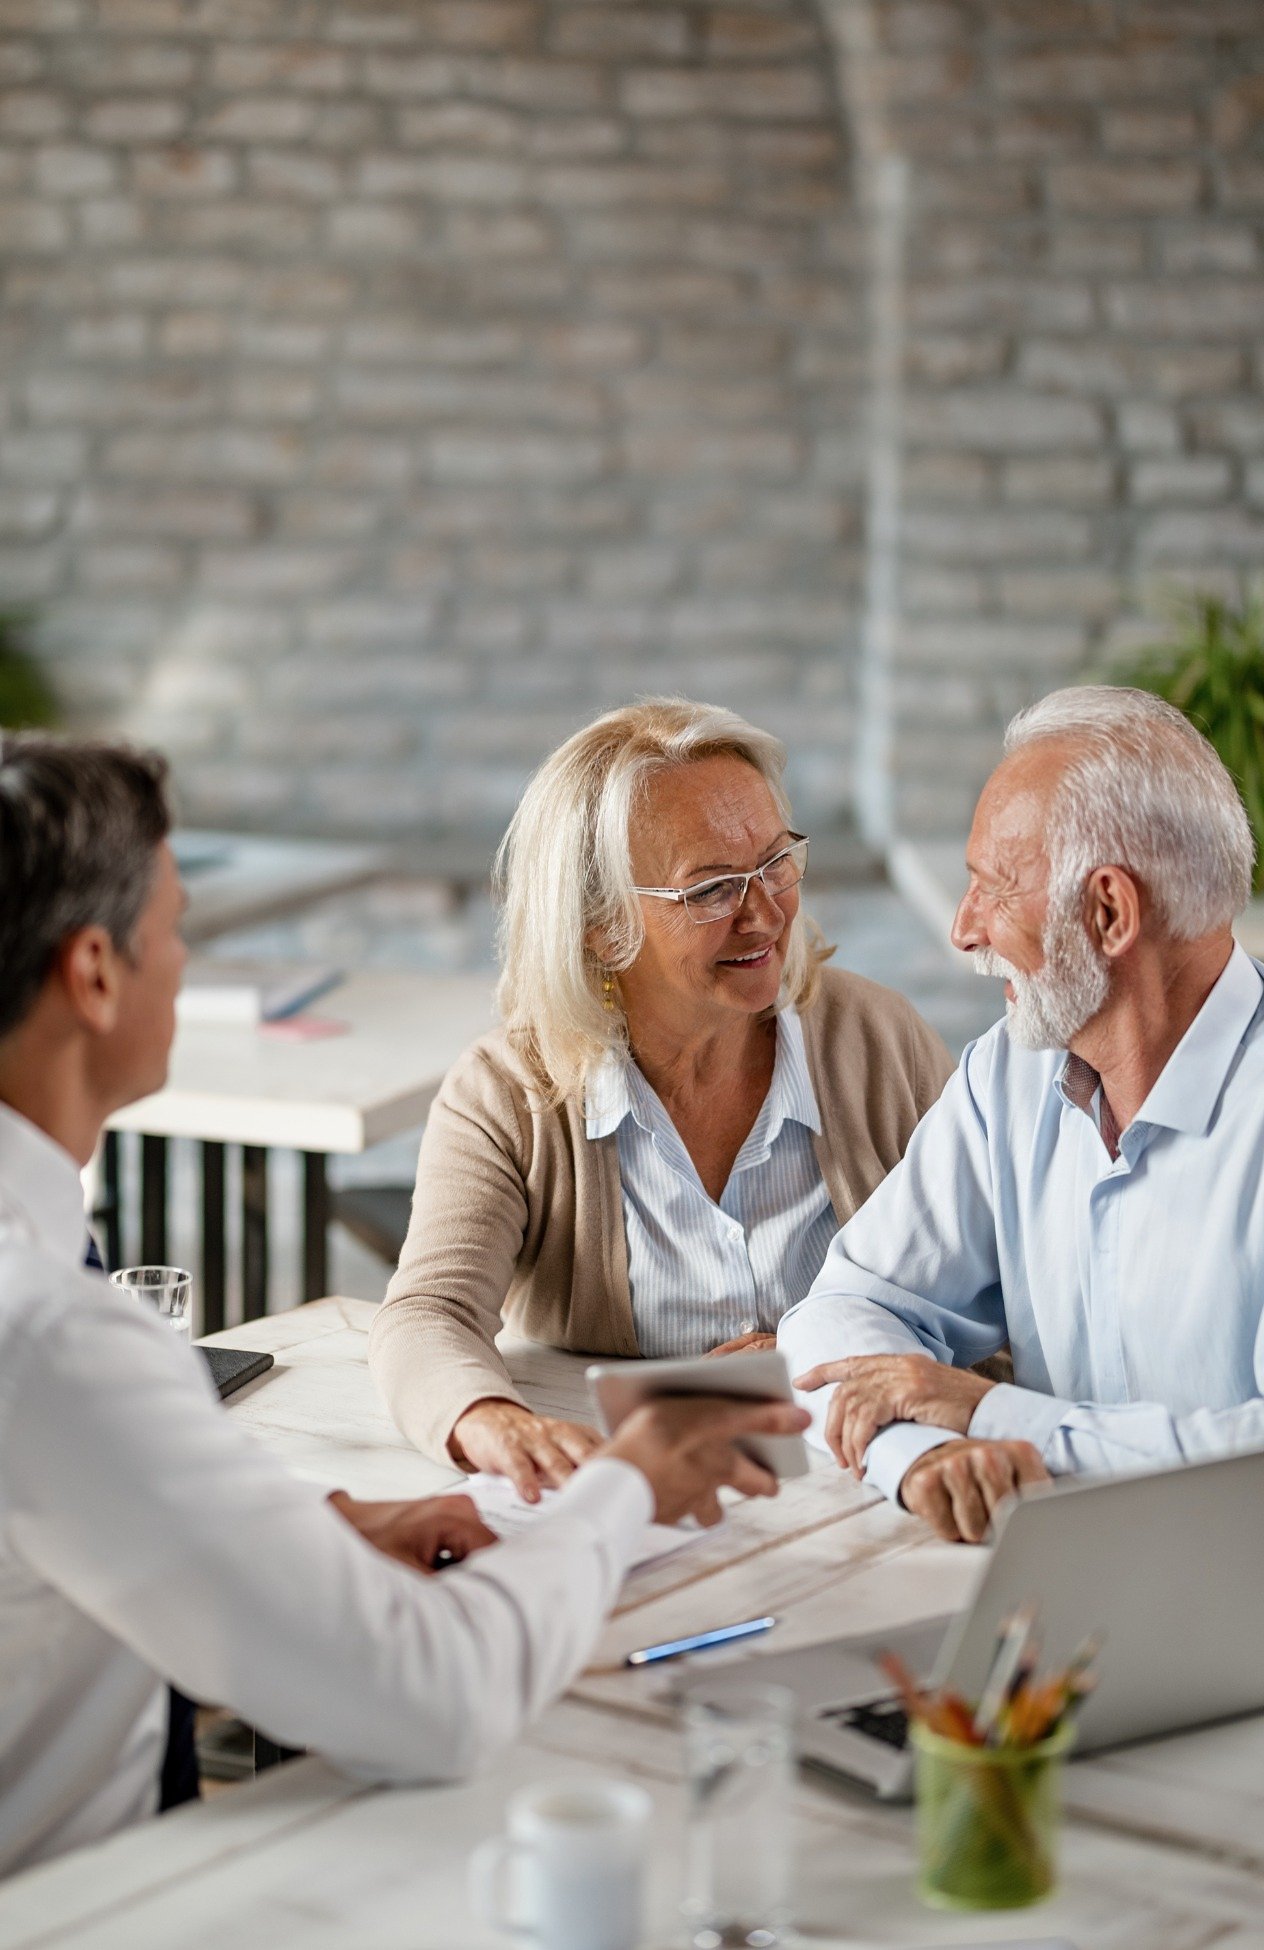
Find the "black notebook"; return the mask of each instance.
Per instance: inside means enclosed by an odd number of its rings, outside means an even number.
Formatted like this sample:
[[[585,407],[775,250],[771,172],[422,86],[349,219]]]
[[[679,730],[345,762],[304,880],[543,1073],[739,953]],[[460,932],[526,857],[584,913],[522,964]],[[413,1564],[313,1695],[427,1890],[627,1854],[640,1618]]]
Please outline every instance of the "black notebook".
[[[269,1353],[235,1349],[217,1346],[199,1346],[197,1351],[206,1362],[220,1398],[224,1399],[249,1382],[264,1373],[274,1365],[274,1357]]]

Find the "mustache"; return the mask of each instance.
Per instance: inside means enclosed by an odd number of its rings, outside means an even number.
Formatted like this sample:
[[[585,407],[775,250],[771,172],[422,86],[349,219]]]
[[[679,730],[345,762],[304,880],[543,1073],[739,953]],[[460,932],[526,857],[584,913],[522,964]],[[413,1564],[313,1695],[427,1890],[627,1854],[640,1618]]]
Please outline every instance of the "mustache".
[[[975,973],[980,976],[1007,979],[1017,983],[1023,979],[1019,971],[1011,964],[990,948],[977,948],[971,952],[971,965]]]

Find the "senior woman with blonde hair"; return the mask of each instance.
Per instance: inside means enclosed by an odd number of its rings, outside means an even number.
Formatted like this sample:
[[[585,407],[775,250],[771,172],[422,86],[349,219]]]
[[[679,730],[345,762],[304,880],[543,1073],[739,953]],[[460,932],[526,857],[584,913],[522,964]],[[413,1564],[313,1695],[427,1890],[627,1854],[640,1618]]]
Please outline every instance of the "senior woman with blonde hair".
[[[515,1390],[493,1341],[503,1323],[534,1340],[599,1356],[678,1355],[772,1343],[780,1316],[807,1293],[834,1234],[890,1170],[953,1067],[943,1044],[902,996],[822,963],[829,951],[799,906],[809,842],[792,829],[779,741],[718,706],[652,698],[601,717],[554,752],[529,784],[499,853],[502,1028],[480,1039],[447,1073],[422,1140],[409,1234],[370,1338],[370,1365],[398,1427],[435,1458],[508,1475],[529,1500],[564,1478],[598,1441],[593,1430],[530,1411]]]

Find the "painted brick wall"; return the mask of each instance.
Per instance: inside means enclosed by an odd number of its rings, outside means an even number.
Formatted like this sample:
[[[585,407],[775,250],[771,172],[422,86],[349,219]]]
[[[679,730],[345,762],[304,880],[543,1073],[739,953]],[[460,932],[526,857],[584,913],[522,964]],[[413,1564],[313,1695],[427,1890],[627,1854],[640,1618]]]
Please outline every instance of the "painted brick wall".
[[[858,135],[874,277],[885,282],[871,396],[877,400],[867,629],[868,749],[879,750],[867,811],[875,834],[961,832],[1013,708],[1155,634],[1155,613],[1180,588],[1232,590],[1264,569],[1264,9],[1259,0],[821,0],[835,37],[843,95]]]
[[[499,829],[531,764],[582,717],[643,687],[724,697],[787,736],[804,820],[830,822],[858,792],[874,836],[960,830],[1013,707],[1137,639],[1144,610],[1176,586],[1227,587],[1264,566],[1264,7],[1259,0],[734,0],[0,0],[0,599],[37,603],[49,662],[80,721],[126,727],[170,745],[194,815],[344,833]]]
[[[640,689],[672,688],[731,701],[788,738],[804,818],[832,821],[851,796],[851,664],[860,570],[862,448],[857,435],[863,312],[829,46],[812,0],[706,5],[580,0],[0,0],[0,601],[37,604],[46,657],[77,723],[121,727],[167,745],[194,818],[336,833],[499,832],[529,768],[578,721]]]

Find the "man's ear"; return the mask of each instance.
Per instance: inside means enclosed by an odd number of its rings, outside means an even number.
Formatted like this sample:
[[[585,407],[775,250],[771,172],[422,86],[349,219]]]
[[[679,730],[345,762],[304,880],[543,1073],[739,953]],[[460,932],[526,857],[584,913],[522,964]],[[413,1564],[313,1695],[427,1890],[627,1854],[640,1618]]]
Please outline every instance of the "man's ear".
[[[1117,959],[1135,945],[1141,933],[1143,918],[1143,900],[1140,885],[1126,868],[1110,866],[1096,869],[1089,879],[1086,888],[1086,923],[1092,941],[1098,952],[1110,959]]]
[[[100,1034],[112,1032],[118,1020],[121,958],[106,927],[94,924],[78,930],[64,939],[57,952],[54,966],[71,1010],[84,1026]]]

